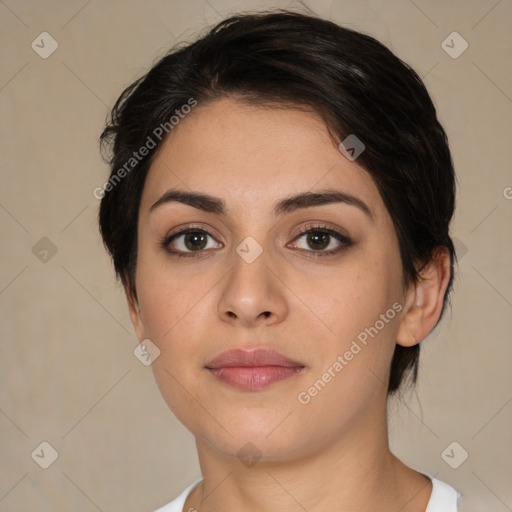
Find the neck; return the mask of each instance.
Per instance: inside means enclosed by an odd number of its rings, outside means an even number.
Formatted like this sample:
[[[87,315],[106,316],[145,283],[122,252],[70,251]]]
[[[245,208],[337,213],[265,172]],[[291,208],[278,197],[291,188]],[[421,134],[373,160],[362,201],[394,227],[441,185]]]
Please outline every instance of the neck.
[[[356,424],[351,431],[326,444],[319,450],[286,460],[268,460],[264,457],[253,465],[247,464],[235,457],[226,454],[196,438],[196,442],[203,480],[190,495],[185,504],[184,510],[198,510],[205,512],[220,510],[237,510],[241,512],[262,512],[279,510],[283,512],[300,512],[304,510],[311,512],[330,510],[344,511],[363,510],[378,510],[382,512],[424,512],[431,495],[432,486],[428,478],[406,466],[390,452],[387,435],[386,411],[380,421],[367,422],[365,428]]]

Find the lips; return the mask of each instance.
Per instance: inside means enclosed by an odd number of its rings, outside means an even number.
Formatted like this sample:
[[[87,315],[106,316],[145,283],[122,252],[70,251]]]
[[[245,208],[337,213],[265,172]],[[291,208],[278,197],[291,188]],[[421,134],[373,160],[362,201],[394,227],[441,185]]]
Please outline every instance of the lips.
[[[259,349],[248,351],[239,349],[235,349],[221,353],[206,364],[205,368],[218,380],[226,384],[240,389],[256,391],[267,387],[278,382],[292,377],[301,371],[305,366],[300,363],[290,359],[274,350],[264,349]]]
[[[250,351],[239,349],[235,349],[221,353],[205,365],[208,369],[227,367],[255,367],[270,366],[293,367],[303,367],[300,363],[296,362],[273,350],[265,349],[258,349]]]

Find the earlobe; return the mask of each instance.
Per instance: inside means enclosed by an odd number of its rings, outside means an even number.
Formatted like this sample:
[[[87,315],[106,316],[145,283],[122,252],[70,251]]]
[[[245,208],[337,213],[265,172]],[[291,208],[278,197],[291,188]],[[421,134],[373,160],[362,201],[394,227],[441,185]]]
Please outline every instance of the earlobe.
[[[450,255],[447,249],[443,247],[438,249],[432,260],[421,270],[418,282],[411,286],[407,296],[405,311],[397,335],[397,344],[407,347],[415,345],[428,336],[438,322],[442,312],[445,293],[451,277],[451,266]]]

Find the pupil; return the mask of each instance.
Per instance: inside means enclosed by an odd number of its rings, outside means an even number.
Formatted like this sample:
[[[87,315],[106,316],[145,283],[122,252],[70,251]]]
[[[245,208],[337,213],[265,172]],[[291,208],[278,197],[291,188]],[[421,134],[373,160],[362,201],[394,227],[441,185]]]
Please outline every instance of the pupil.
[[[185,240],[185,244],[189,250],[193,250],[200,249],[204,248],[205,244],[205,238],[204,234],[200,233],[188,233],[186,236]],[[199,246],[197,242],[199,242]]]
[[[318,249],[322,249],[328,246],[328,239],[330,235],[326,233],[317,234],[319,233],[316,234],[309,234],[310,239],[308,240],[313,241],[313,245],[318,244],[322,245],[320,246],[322,247],[312,247]]]

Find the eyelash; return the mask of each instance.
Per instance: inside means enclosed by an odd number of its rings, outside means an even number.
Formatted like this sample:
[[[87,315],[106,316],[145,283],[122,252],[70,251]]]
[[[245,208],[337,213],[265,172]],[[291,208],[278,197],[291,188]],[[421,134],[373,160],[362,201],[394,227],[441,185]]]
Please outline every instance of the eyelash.
[[[297,240],[306,235],[316,233],[327,234],[339,241],[341,244],[338,248],[327,251],[302,250],[314,258],[328,256],[340,253],[349,247],[353,245],[353,241],[345,235],[324,225],[313,225],[307,227],[305,231],[300,232],[293,240]],[[199,227],[190,226],[186,229],[165,237],[160,242],[160,246],[168,253],[172,256],[183,257],[196,257],[204,253],[204,250],[192,251],[178,251],[169,249],[169,244],[177,237],[188,234],[204,234],[213,237],[210,233]]]

